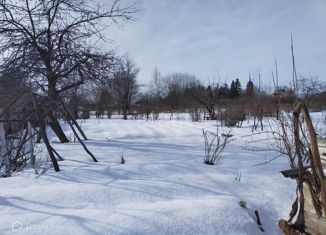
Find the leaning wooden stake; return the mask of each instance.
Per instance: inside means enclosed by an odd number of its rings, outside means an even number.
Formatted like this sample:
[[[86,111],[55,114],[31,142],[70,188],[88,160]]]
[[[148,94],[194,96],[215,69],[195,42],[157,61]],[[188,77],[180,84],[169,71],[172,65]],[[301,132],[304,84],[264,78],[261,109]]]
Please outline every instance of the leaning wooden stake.
[[[262,232],[265,232],[262,225],[259,214],[258,210],[256,210],[254,211],[256,218],[257,221],[256,221],[259,227]]]
[[[67,106],[66,106],[62,100],[59,100],[64,110],[65,110],[69,117],[68,116],[68,120],[70,117],[70,121],[71,119],[74,125],[75,125],[82,136],[83,136],[84,140],[88,140],[87,136],[85,134],[80,126],[74,117],[71,113]]]
[[[29,137],[30,153],[31,165],[34,166],[35,166],[35,159],[34,150],[33,135],[31,126],[31,122],[29,120],[27,123]]]
[[[81,139],[78,135],[78,134],[75,129],[70,120],[68,119],[67,121],[71,128],[74,134],[80,143],[83,147],[85,151],[89,154],[94,161],[94,162],[98,162],[98,161],[95,157],[88,149]]]
[[[51,147],[51,148],[54,154],[62,161],[64,160],[52,146]]]
[[[53,152],[52,147],[49,142],[46,132],[46,126],[43,118],[39,107],[38,106],[35,96],[33,95],[32,97],[33,103],[36,113],[38,120],[39,118],[40,126],[40,130],[42,138],[45,144],[50,157],[53,164],[54,169],[56,172],[60,171],[60,169],[57,161],[55,157]]]
[[[291,33],[291,46],[292,60],[293,76],[293,86],[295,94],[296,102],[298,99],[298,86],[297,75],[295,61],[294,53],[293,38],[292,34]]]
[[[295,224],[299,231],[303,232],[305,227],[304,214],[304,202],[303,181],[303,176],[304,172],[303,167],[303,157],[301,153],[302,147],[303,147],[300,138],[300,121],[299,119],[302,106],[302,103],[298,103],[293,113],[293,122],[295,147],[295,151],[298,159],[298,170],[299,176],[297,182],[298,189],[299,193],[299,211]]]
[[[58,106],[61,110],[62,114],[63,113],[67,112],[69,116],[67,120],[67,122],[71,128],[74,134],[78,140],[79,142],[83,147],[86,152],[90,155],[94,162],[98,162],[98,161],[95,157],[88,149],[79,136],[73,125],[70,120],[70,116],[73,120],[72,114],[71,116],[68,109],[65,109],[64,103],[60,100],[60,102],[62,105],[63,106],[58,105]],[[80,128],[77,122],[78,127]],[[81,133],[83,133],[82,131]]]

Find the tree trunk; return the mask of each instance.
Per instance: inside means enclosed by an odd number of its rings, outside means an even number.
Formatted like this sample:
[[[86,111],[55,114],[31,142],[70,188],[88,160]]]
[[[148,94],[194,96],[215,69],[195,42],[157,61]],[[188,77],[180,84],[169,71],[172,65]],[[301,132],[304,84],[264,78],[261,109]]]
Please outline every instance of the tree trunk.
[[[61,143],[68,143],[69,141],[62,129],[57,119],[53,114],[54,113],[50,113],[49,115],[50,119],[50,124],[49,124],[51,128],[59,139]]]
[[[51,128],[59,139],[61,143],[68,143],[69,141],[62,129],[57,119],[53,113],[53,110],[56,110],[57,103],[58,103],[56,90],[55,85],[55,83],[49,83],[49,93],[48,95],[50,103],[50,111],[48,115],[50,119],[50,124],[49,124]]]
[[[7,144],[4,127],[2,122],[0,122],[0,141],[1,145],[0,158],[0,163],[3,159],[4,160],[6,172],[6,177],[10,177],[11,173],[10,164],[9,156],[7,148]],[[0,109],[0,114],[2,114],[2,109]]]
[[[33,135],[31,126],[31,122],[29,121],[28,120],[27,127],[29,138],[30,152],[31,164],[34,168],[35,166],[35,159],[34,150]]]
[[[123,119],[126,120],[128,119],[128,115],[127,117],[128,111],[128,107],[126,103],[123,108]]]
[[[52,147],[49,142],[46,131],[46,124],[44,120],[44,118],[42,114],[43,113],[38,105],[36,101],[36,99],[33,95],[33,98],[32,96],[34,108],[35,108],[37,117],[40,123],[40,132],[43,140],[45,144],[51,160],[55,171],[57,172],[61,170],[60,169],[57,161],[55,157],[53,152]]]
[[[123,115],[123,119],[126,120],[127,120],[127,114],[125,112]]]

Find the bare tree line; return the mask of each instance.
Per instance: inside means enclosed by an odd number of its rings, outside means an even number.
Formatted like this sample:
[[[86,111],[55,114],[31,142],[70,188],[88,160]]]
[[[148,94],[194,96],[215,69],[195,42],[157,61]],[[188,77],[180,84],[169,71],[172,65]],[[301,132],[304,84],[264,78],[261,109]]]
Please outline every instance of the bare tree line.
[[[279,86],[272,88],[264,88],[261,81],[260,73],[253,73],[249,75],[254,84],[252,88],[253,92],[249,94],[248,87],[242,88],[239,79],[234,80],[230,85],[217,83],[205,84],[193,75],[186,73],[171,73],[164,76],[155,68],[150,84],[146,86],[140,84],[137,80],[137,73],[133,76],[130,77],[129,85],[123,90],[128,93],[124,96],[126,101],[129,93],[132,95],[128,102],[123,102],[122,89],[122,79],[111,79],[111,86],[104,87],[100,92],[95,94],[103,94],[102,97],[110,97],[110,99],[97,99],[96,104],[92,107],[110,107],[110,114],[113,111],[123,114],[124,119],[127,118],[126,114],[144,116],[148,119],[158,117],[158,113],[163,112],[170,113],[170,119],[175,118],[177,113],[184,112],[190,113],[193,121],[199,121],[204,118],[212,120],[217,119],[221,120],[228,126],[240,125],[246,116],[253,116],[255,120],[252,130],[256,130],[258,126],[263,130],[263,120],[264,116],[278,116],[281,110],[288,110],[295,103],[295,95],[291,86]],[[299,100],[307,101],[308,108],[319,110],[324,109],[324,103],[322,100],[325,95],[325,84],[316,78],[307,78],[302,76],[298,81],[298,88],[300,92]],[[138,72],[137,66],[133,64],[136,72]],[[114,75],[122,77],[122,73]],[[105,110],[96,110],[100,112]]]

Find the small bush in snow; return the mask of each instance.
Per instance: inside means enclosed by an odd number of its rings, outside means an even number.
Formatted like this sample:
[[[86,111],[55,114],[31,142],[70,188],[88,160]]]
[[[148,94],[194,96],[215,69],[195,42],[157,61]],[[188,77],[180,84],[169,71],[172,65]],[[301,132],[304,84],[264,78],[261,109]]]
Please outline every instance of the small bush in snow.
[[[230,132],[229,130],[227,134],[222,133],[217,127],[216,132],[213,132],[202,129],[205,146],[205,156],[204,163],[210,165],[214,165],[217,160],[219,159],[227,144],[232,141]]]
[[[28,130],[22,130],[15,133],[6,134],[5,130],[2,123],[0,123],[0,177],[10,177],[12,172],[19,172],[23,170],[26,166],[31,165],[35,165],[35,157],[34,150],[33,133],[29,134]]]
[[[247,208],[247,204],[246,201],[240,201],[239,204],[241,207],[246,208]]]

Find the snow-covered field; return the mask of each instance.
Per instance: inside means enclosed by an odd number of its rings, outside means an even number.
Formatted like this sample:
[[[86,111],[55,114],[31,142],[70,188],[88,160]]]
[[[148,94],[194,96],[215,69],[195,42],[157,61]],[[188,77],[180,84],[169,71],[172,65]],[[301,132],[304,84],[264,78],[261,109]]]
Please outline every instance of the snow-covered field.
[[[277,226],[278,219],[287,218],[295,195],[295,182],[284,178],[279,171],[288,168],[287,159],[283,157],[277,159],[268,164],[256,165],[276,156],[275,152],[255,152],[243,149],[249,141],[262,136],[248,137],[251,132],[250,122],[245,121],[242,128],[233,128],[232,133],[235,139],[226,149],[217,165],[211,166],[203,164],[204,150],[202,128],[214,130],[216,126],[215,120],[196,123],[184,119],[171,121],[165,119],[157,121],[108,119],[90,119],[83,122],[82,126],[90,140],[85,143],[98,159],[98,163],[93,162],[78,143],[58,144],[53,137],[53,145],[66,160],[59,162],[62,172],[56,173],[51,169],[42,174],[34,174],[32,170],[27,170],[10,178],[1,178],[0,203],[0,234],[76,234],[80,235],[85,234],[281,234]],[[265,233],[260,232],[253,210],[259,211]],[[240,201],[247,202],[247,209],[238,206]],[[266,147],[266,143],[258,142],[254,147]],[[121,155],[125,158],[126,164],[120,164]],[[241,181],[235,179],[241,171]]]

